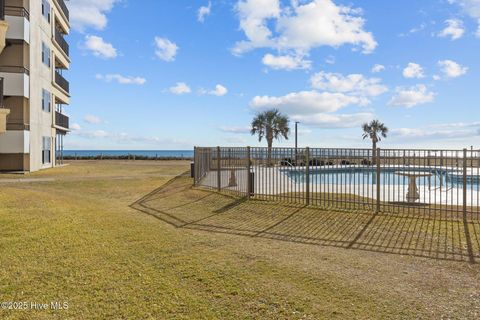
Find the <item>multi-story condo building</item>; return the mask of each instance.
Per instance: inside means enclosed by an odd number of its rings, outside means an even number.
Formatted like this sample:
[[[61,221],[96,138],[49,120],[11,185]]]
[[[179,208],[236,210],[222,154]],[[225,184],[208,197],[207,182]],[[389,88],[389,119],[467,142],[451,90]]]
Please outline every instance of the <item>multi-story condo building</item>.
[[[58,165],[63,157],[63,140],[69,129],[69,119],[64,113],[64,106],[70,103],[69,83],[62,74],[70,66],[69,46],[64,37],[69,33],[69,12],[63,0],[0,0],[0,171],[36,171]]]

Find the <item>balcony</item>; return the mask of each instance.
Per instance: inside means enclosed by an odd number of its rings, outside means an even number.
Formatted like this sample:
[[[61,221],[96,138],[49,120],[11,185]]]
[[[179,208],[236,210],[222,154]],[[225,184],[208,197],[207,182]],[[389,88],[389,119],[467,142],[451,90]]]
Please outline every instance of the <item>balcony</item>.
[[[67,93],[69,93],[70,92],[69,87],[69,82],[57,71],[55,71],[55,84],[56,84],[61,88]]]
[[[9,25],[7,21],[5,21],[5,0],[0,0],[0,53],[2,52],[6,45],[6,36]]]
[[[57,29],[55,32],[55,37],[54,37],[56,42],[66,55],[67,56],[69,56],[69,45],[68,43],[64,38],[63,34]]]
[[[9,16],[22,17],[28,20],[30,20],[29,12],[24,7],[12,6],[5,6],[4,9],[4,16]],[[0,0],[0,4],[2,1],[3,0]],[[0,10],[1,12],[1,8]]]
[[[0,79],[0,108],[4,107],[4,79],[2,76]]]
[[[22,97],[29,98],[30,87],[30,83],[29,79],[28,70],[22,67],[12,67],[2,66],[0,69],[0,77],[4,77],[4,96],[17,96]]]
[[[69,117],[57,111],[56,110],[55,117],[55,122],[56,126],[63,128],[67,130],[69,129]]]
[[[56,0],[58,4],[61,9],[61,10],[65,16],[68,22],[69,18],[69,11],[64,1],[65,0]]]
[[[5,48],[0,56],[0,77],[5,78],[4,85],[4,96],[16,96],[29,98],[29,87],[30,83],[29,78],[29,72],[28,68],[30,63],[29,55],[30,53],[28,45],[25,45],[23,41],[8,39],[8,46]]]
[[[7,116],[9,115],[10,111],[9,109],[5,109],[3,108],[4,104],[3,99],[3,78],[0,78],[0,134],[2,134],[6,132],[7,128]]]
[[[4,108],[11,110],[6,123],[7,130],[26,131],[30,130],[30,110],[29,103],[28,99],[22,97],[8,96],[10,97],[5,97],[4,104],[3,103]]]

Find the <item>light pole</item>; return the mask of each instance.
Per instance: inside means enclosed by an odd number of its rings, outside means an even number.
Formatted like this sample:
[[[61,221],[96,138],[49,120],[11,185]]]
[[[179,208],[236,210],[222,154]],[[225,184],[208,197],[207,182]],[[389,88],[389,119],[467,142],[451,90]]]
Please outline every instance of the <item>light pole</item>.
[[[295,166],[297,166],[298,156],[298,124],[301,122],[296,121],[295,124]]]

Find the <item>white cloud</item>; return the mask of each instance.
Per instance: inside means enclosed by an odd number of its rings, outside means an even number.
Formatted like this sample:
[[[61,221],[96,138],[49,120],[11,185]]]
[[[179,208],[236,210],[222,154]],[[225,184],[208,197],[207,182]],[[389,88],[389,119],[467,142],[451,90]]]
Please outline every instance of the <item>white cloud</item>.
[[[374,73],[379,73],[384,71],[385,70],[385,66],[380,64],[376,64],[372,67],[371,72]]]
[[[234,51],[235,53],[240,54],[256,47],[268,47],[274,44],[270,39],[272,33],[266,24],[267,19],[279,18],[280,14],[280,7],[279,0],[247,0],[245,1],[239,1],[236,5],[235,9],[240,19],[240,27],[243,31],[248,39],[248,41],[244,41],[236,44]]]
[[[74,123],[70,125],[70,129],[73,131],[80,131],[82,129],[80,125],[78,123]]]
[[[225,139],[226,142],[230,144],[235,144],[239,145],[243,147],[247,142],[247,139],[243,138],[245,137],[237,136],[230,136]]]
[[[220,129],[222,132],[238,134],[249,134],[251,129],[248,127],[231,127],[223,126],[225,127],[221,127]]]
[[[456,78],[461,76],[467,73],[468,69],[467,67],[464,67],[457,63],[451,60],[442,60],[444,61],[439,61],[438,63],[441,68],[441,72],[442,72],[445,78]]]
[[[160,59],[169,62],[174,61],[176,56],[179,49],[179,48],[176,44],[165,38],[157,37],[155,37],[155,48],[156,46],[155,52],[156,56]]]
[[[167,149],[178,148],[180,144],[184,150],[191,147],[191,143],[183,140],[177,139],[161,138],[153,136],[137,136],[122,132],[121,133],[115,132],[110,132],[103,130],[96,130],[92,131],[84,130],[79,130],[75,131],[72,131],[72,135],[81,138],[90,140],[87,145],[69,140],[68,145],[71,146],[75,145],[81,148],[91,148],[91,146],[101,139],[107,141],[108,145],[97,145],[98,148],[106,148],[113,143],[117,143],[123,146],[128,144],[134,148],[138,148],[141,143],[143,148]]]
[[[212,95],[219,96],[223,96],[227,94],[228,93],[228,89],[225,87],[219,84],[217,84],[214,90],[210,91],[209,93]]]
[[[83,119],[86,123],[93,124],[101,124],[103,122],[102,119],[97,116],[91,115],[86,115]]]
[[[110,82],[115,81],[120,84],[127,84],[142,85],[146,83],[146,79],[142,77],[134,77],[128,76],[128,77],[120,75],[121,74],[106,74],[108,75],[97,74],[95,79],[101,80],[105,80],[103,81]]]
[[[276,56],[271,54],[267,54],[263,57],[262,62],[263,64],[275,70],[281,70],[281,69],[289,71],[299,69],[311,69],[311,61],[305,59],[301,56],[282,55]]]
[[[91,139],[106,138],[110,136],[111,135],[107,132],[103,130],[95,130],[91,131],[81,130],[72,130],[72,135],[79,136],[85,138]]]
[[[461,6],[463,10],[473,18],[480,19],[480,1],[476,0],[448,0],[449,3],[453,4],[455,3]]]
[[[191,93],[191,89],[186,83],[182,82],[178,82],[175,86],[169,88],[169,91],[174,94],[177,95],[181,95]]]
[[[413,87],[408,88],[404,88],[398,87],[396,90],[396,95],[389,101],[388,105],[395,106],[400,106],[408,108],[411,108],[415,106],[423,104],[430,103],[434,101],[434,93],[429,91],[425,85],[420,84]]]
[[[336,59],[335,56],[331,55],[329,56],[325,59],[325,63],[330,64],[332,65],[336,63]]]
[[[400,128],[392,130],[391,134],[395,137],[407,138],[416,139],[436,139],[457,138],[470,137],[476,135],[475,131],[455,130],[439,130],[435,131],[430,128]]]
[[[407,67],[403,70],[403,76],[406,78],[424,78],[424,71],[421,65],[414,63],[409,63]]]
[[[113,45],[104,41],[103,38],[97,36],[87,35],[85,38],[85,42],[84,46],[87,50],[91,51],[93,55],[99,57],[107,59],[112,59],[117,57],[117,50],[113,46]]]
[[[281,8],[279,0],[239,0],[235,8],[240,20],[240,27],[245,34],[247,40],[236,43],[233,53],[238,55],[257,48],[271,48],[280,52],[292,51],[297,55],[306,56],[312,48],[324,46],[339,47],[346,44],[350,44],[356,47],[361,47],[364,53],[370,53],[376,48],[377,44],[372,34],[364,30],[365,21],[360,15],[359,10],[344,6],[338,6],[330,0],[313,0],[308,2],[292,1],[290,6]]]
[[[361,75],[351,75],[345,76],[338,74],[321,72],[312,76],[311,81],[312,87],[319,90],[327,90],[322,92],[315,90],[307,91],[293,92],[283,96],[256,96],[251,100],[250,105],[253,110],[263,110],[272,108],[276,108],[290,116],[292,120],[299,121],[307,125],[325,128],[347,128],[356,127],[363,122],[370,120],[375,117],[370,112],[347,114],[338,113],[341,109],[352,106],[363,107],[370,104],[368,97],[377,96],[388,90],[388,88],[382,85],[380,79],[370,79],[366,78]]]
[[[96,138],[104,138],[109,136],[109,133],[103,130],[96,130],[91,133],[91,137]]]
[[[342,93],[334,93],[324,92],[320,93],[316,91],[302,91],[300,92],[294,92],[281,97],[267,96],[257,96],[253,98],[250,104],[253,109],[259,110],[273,108],[277,108],[287,113],[292,114],[304,115],[320,113],[331,113],[349,105],[359,105],[364,106],[369,103],[368,99],[346,95]]]
[[[352,128],[359,127],[363,123],[368,122],[376,117],[371,113],[342,114],[324,114],[321,113],[319,114],[305,116],[299,115],[291,117],[293,121],[299,121],[303,124],[324,128]]]
[[[221,84],[217,84],[215,88],[216,89],[211,90],[201,89],[197,92],[201,95],[214,95],[219,97],[222,96],[226,95],[228,93],[228,89],[222,85]]]
[[[320,72],[311,76],[311,84],[313,88],[318,89],[335,92],[346,93],[354,95],[374,97],[382,94],[388,91],[387,87],[381,84],[381,80],[377,78],[366,78],[360,74],[351,74],[346,76],[336,73],[330,73]]]
[[[73,28],[81,32],[90,27],[98,30],[102,30],[106,27],[108,20],[106,15],[119,0],[73,0],[71,1],[66,1],[70,14],[70,22]]]
[[[414,34],[424,30],[427,26],[425,23],[420,24],[418,27],[411,28],[409,31],[410,34]]]
[[[432,128],[443,129],[443,130],[448,129],[459,129],[476,127],[480,127],[480,121],[476,121],[472,122],[461,122],[449,123],[445,123],[435,124],[431,125]]]
[[[458,19],[449,19],[445,21],[446,26],[438,35],[441,37],[449,37],[452,39],[450,40],[455,40],[459,39],[464,35],[465,31],[465,29],[462,21]]]
[[[202,23],[205,21],[205,17],[211,14],[211,8],[212,4],[210,0],[208,3],[208,6],[201,6],[198,11],[198,15],[197,17],[198,21]]]
[[[480,1],[478,0],[448,0],[449,3],[454,4],[458,4],[463,10],[466,13],[472,18],[477,20],[478,24],[478,28],[476,32],[476,36],[480,38]]]
[[[334,113],[347,106],[355,105],[364,106],[370,101],[360,97],[349,96],[342,93],[335,93],[311,91],[304,91],[291,93],[284,96],[277,97],[265,96],[258,96],[253,98],[250,104],[254,110],[262,110],[272,108],[277,108],[281,111],[289,115],[293,121],[299,121],[306,125],[324,128],[348,128],[357,127],[362,123],[374,118],[373,114],[369,113],[341,114]]]
[[[393,137],[416,139],[429,140],[442,140],[447,139],[470,138],[480,135],[479,128],[480,130],[480,122],[472,122],[468,123],[455,123],[435,124],[429,125],[423,128],[399,128],[391,131]]]
[[[426,29],[427,25],[426,23],[422,23],[416,27],[411,28],[407,33],[401,33],[397,36],[401,37],[404,37],[418,33]]]

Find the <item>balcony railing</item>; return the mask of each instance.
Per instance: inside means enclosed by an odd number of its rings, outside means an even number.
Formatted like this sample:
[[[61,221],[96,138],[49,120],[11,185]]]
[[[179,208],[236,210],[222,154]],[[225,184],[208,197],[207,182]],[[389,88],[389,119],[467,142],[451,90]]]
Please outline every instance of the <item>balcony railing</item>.
[[[22,66],[0,66],[0,72],[11,73],[23,73],[27,75],[29,75],[29,70],[26,68]]]
[[[56,30],[55,33],[55,40],[67,56],[69,56],[69,45],[67,41],[64,38],[63,34],[58,30]]]
[[[58,3],[63,12],[67,19],[68,21],[69,19],[69,11],[64,1],[65,0],[56,0]]]
[[[55,124],[60,127],[67,129],[69,129],[69,117],[59,112],[56,112],[55,115]]]
[[[69,82],[57,71],[55,71],[55,83],[62,88],[65,92],[69,93],[70,92],[69,87]]]
[[[23,17],[27,19],[28,20],[30,20],[29,12],[23,7],[11,6],[5,6],[4,8],[3,6],[4,14],[7,15],[12,16]],[[5,0],[0,0],[0,2],[4,1]]]
[[[0,78],[0,108],[3,108],[4,104],[4,78]]]

